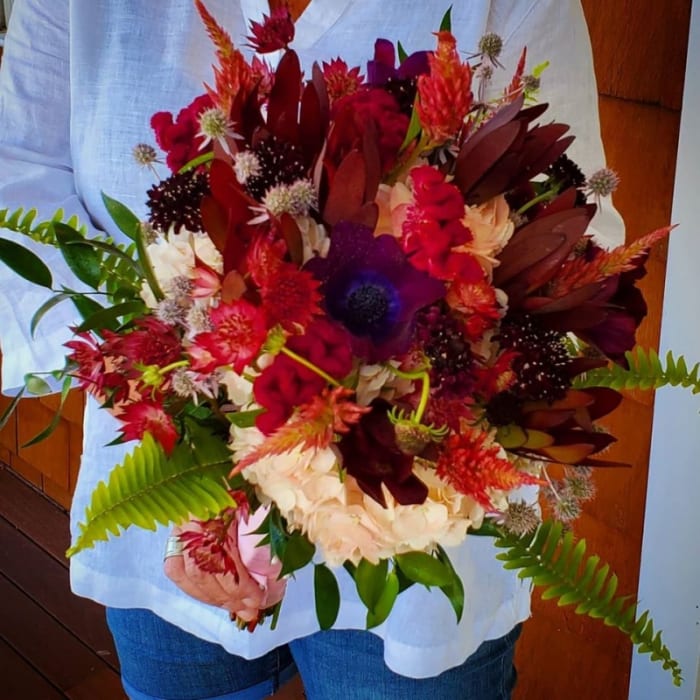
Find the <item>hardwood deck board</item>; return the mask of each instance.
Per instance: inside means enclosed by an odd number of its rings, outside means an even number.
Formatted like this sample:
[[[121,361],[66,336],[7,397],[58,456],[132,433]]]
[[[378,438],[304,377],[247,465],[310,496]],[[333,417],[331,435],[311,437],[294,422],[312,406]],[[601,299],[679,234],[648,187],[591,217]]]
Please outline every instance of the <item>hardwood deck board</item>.
[[[62,700],[65,696],[40,675],[32,666],[6,643],[0,639],[0,678],[2,678],[2,700],[26,700],[30,699],[53,700]]]
[[[22,532],[65,568],[69,567],[65,557],[65,552],[70,544],[69,523],[67,513],[52,503],[35,489],[19,478],[9,469],[0,464],[0,515]]]
[[[3,602],[3,613],[0,619],[0,637],[35,668],[45,679],[64,692],[82,684],[93,674],[116,673],[105,661],[44,610],[3,575],[0,579],[0,598]]]
[[[52,558],[47,557],[43,550],[0,516],[0,569],[4,576],[77,637],[114,669],[119,668],[112,638],[106,627],[103,607],[89,600],[83,599],[71,594],[68,571]]]

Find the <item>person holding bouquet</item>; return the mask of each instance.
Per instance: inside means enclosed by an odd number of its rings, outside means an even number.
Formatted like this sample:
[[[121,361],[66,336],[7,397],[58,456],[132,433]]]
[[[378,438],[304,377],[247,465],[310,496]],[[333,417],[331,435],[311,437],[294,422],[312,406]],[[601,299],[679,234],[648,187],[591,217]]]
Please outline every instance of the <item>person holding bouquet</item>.
[[[512,659],[520,623],[530,615],[530,588],[497,561],[489,538],[469,537],[449,555],[465,587],[465,606],[459,623],[446,597],[418,585],[402,593],[389,617],[370,632],[352,578],[339,566],[341,606],[332,630],[320,631],[314,610],[313,567],[307,566],[280,585],[274,563],[256,561],[256,551],[247,551],[244,536],[261,524],[253,517],[230,530],[231,555],[238,561],[235,585],[229,586],[191,566],[167,527],[153,532],[136,529],[71,557],[71,581],[74,592],[105,604],[120,659],[125,690],[133,699],[265,698],[299,669],[309,698],[463,698],[490,700],[509,698],[516,679]],[[154,125],[161,145],[180,166],[191,160],[192,125],[206,108],[201,83],[211,81],[212,49],[194,0],[173,0],[162,4],[123,0],[16,0],[0,74],[0,209],[35,205],[45,219],[60,209],[95,231],[105,231],[117,241],[125,238],[108,214],[102,192],[124,203],[146,219],[145,192],[158,199],[152,168],[159,167],[143,145],[135,153],[149,168],[138,169],[131,157],[134,145],[149,143],[151,113],[163,109]],[[605,164],[599,132],[596,88],[589,40],[581,6],[574,0],[472,0],[451,7],[452,32],[461,51],[489,55],[490,89],[502,92],[516,70],[524,46],[532,65],[551,62],[541,79],[539,101],[557,105],[553,118],[570,125],[577,138],[569,153],[586,173]],[[429,48],[446,8],[403,0],[314,0],[290,5],[296,17],[294,47],[308,76],[315,61],[331,62],[339,55],[348,67],[364,69],[369,58],[380,63],[387,79],[400,78],[395,56],[386,56],[387,45],[399,42],[410,51]],[[33,336],[29,331],[31,316],[48,295],[0,268],[3,367],[2,390],[9,393],[23,384],[24,374],[60,368],[78,316],[68,306],[42,320]],[[73,534],[95,487],[126,454],[130,445],[112,443],[117,423],[88,396],[85,415],[82,465],[72,507]],[[249,27],[279,9],[259,0],[208,0],[206,8],[246,52],[251,30],[258,44],[264,37]],[[624,232],[615,210],[606,206],[593,221],[592,231],[605,246],[620,243]],[[54,286],[78,286],[59,253],[33,246],[54,274]],[[230,621],[231,612],[245,624],[260,610],[278,602],[285,595],[277,625],[261,624],[251,633]],[[180,540],[203,535],[191,524],[179,531]],[[375,52],[375,38],[387,39],[381,59]]]

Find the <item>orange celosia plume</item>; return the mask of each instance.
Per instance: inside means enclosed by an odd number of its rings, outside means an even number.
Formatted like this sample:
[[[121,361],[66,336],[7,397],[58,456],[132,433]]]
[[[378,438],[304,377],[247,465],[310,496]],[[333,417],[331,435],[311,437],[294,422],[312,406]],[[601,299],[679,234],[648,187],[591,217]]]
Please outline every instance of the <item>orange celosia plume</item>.
[[[418,91],[419,99],[417,107],[418,116],[425,132],[433,142],[440,143],[459,132],[461,126],[472,105],[472,94],[471,90],[472,70],[468,64],[461,61],[457,52],[455,38],[450,32],[442,31],[437,33],[438,45],[434,54],[429,57],[430,74],[418,77]]]

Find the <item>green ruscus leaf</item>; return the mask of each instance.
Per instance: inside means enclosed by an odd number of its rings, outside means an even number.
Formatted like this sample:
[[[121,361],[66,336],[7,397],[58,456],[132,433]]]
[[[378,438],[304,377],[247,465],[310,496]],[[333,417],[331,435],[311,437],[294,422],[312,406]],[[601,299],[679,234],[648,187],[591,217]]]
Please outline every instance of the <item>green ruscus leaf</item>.
[[[10,240],[0,239],[0,261],[6,265],[14,272],[30,282],[37,285],[51,289],[53,283],[51,273],[49,269],[38,256],[22,246]]]
[[[543,522],[535,534],[521,537],[505,535],[495,540],[495,545],[505,551],[497,555],[506,568],[519,570],[518,575],[522,578],[530,579],[535,585],[545,587],[541,598],[556,600],[559,606],[575,605],[575,612],[603,620],[606,625],[616,627],[629,637],[640,653],[650,653],[653,660],[662,662],[664,668],[672,674],[674,684],[680,685],[682,681],[681,670],[678,663],[662,641],[660,633],[655,633],[647,611],[637,617],[637,604],[630,601],[630,597],[617,595],[618,579],[607,564],[601,562],[598,556],[585,557],[586,546],[585,539],[576,542],[571,532],[563,533],[562,523]]]
[[[395,560],[400,569],[407,578],[415,582],[428,586],[443,586],[448,585],[453,582],[453,577],[447,566],[436,558],[424,552],[409,552],[404,554],[396,555]]]
[[[188,439],[180,442],[169,457],[150,434],[146,433],[140,444],[125,458],[123,463],[113,468],[107,481],[100,482],[94,490],[78,535],[68,552],[68,557],[108,538],[109,534],[116,536],[123,530],[133,525],[154,531],[158,525],[179,524],[193,516],[200,519],[209,519],[233,503],[224,480],[232,468],[230,452],[224,441],[213,437],[205,429],[193,429]]]
[[[330,629],[337,618],[340,606],[340,596],[339,587],[335,576],[329,568],[324,564],[318,564],[314,566],[314,576],[315,608],[320,627],[323,630]]]

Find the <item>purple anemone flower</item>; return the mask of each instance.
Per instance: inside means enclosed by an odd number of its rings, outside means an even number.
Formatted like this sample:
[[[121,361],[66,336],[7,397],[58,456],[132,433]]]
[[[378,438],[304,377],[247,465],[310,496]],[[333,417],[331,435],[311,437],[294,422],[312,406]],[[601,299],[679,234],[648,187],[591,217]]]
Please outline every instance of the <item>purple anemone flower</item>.
[[[330,249],[327,258],[312,258],[305,267],[321,282],[327,312],[334,319],[343,324],[352,335],[353,351],[370,362],[380,362],[407,351],[410,344],[416,311],[444,296],[445,290],[443,283],[418,270],[411,265],[395,239],[389,235],[374,236],[371,229],[365,226],[348,222],[341,222],[332,229]]]
[[[374,86],[382,86],[391,80],[399,80],[414,79],[421,75],[429,72],[428,51],[421,51],[415,52],[403,60],[397,69],[396,65],[396,55],[393,43],[385,39],[376,39],[374,58],[367,63],[367,82]]]

